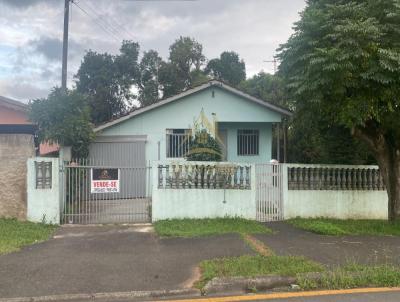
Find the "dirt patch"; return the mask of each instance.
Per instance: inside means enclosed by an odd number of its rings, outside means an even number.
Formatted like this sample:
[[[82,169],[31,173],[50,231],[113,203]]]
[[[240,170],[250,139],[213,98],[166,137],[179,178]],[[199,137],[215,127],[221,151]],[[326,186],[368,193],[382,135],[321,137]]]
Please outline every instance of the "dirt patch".
[[[270,256],[274,254],[266,245],[257,239],[252,236],[248,234],[244,234],[243,237],[247,244],[249,244],[251,248],[257,252],[259,254],[263,256]]]
[[[180,283],[180,287],[182,287],[186,289],[189,288],[193,288],[195,283],[201,279],[201,271],[199,267],[197,266],[192,269],[192,270],[190,278],[186,280],[186,281],[181,284]]]

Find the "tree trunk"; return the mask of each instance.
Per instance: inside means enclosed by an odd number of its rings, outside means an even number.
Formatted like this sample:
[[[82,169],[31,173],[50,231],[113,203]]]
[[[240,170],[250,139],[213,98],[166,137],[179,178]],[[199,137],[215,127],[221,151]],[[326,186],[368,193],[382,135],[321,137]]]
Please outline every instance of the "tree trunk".
[[[390,143],[389,139],[383,134],[379,132],[376,128],[370,126],[367,128],[357,128],[353,129],[353,135],[367,143],[367,144],[373,152],[377,161],[386,189],[388,197],[388,219],[391,221],[400,220],[400,151],[396,146],[396,144]]]
[[[377,158],[378,162],[384,182],[388,196],[388,219],[392,221],[400,219],[400,159],[397,151],[393,150],[394,152],[388,156],[384,154],[380,154]]]

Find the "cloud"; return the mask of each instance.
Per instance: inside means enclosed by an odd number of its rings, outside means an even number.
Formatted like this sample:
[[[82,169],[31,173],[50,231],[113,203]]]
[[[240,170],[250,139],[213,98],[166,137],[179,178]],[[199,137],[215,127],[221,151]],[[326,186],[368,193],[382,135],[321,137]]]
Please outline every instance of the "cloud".
[[[79,67],[86,50],[90,49],[99,52],[117,53],[124,38],[139,42],[142,51],[156,49],[164,58],[168,58],[169,46],[180,36],[190,36],[202,43],[204,52],[208,60],[217,57],[224,51],[236,51],[246,63],[247,75],[251,76],[263,69],[268,72],[273,72],[273,64],[262,62],[272,59],[278,46],[286,41],[292,32],[292,23],[300,18],[298,14],[305,6],[305,0],[228,0],[168,1],[80,0],[76,3],[87,12],[83,12],[75,5],[71,4],[70,17],[68,71],[69,87],[73,86],[73,77]],[[53,86],[59,84],[61,63],[63,20],[63,0],[0,0],[0,93],[8,92],[14,94],[16,90],[23,89],[19,97],[27,96],[29,92],[36,96],[46,96]]]
[[[62,54],[62,42],[60,39],[47,37],[41,37],[40,39],[31,41],[29,44],[34,50],[35,51],[44,55],[47,59],[52,60],[61,60]]]
[[[26,8],[32,6],[34,6],[40,3],[44,3],[52,5],[55,4],[59,4],[56,2],[61,2],[61,0],[0,0],[0,4],[2,4],[2,3],[8,6],[18,8]]]
[[[5,80],[0,80],[0,95],[8,96],[9,97],[26,103],[30,100],[45,97],[49,92],[49,88],[43,88],[31,83],[28,78],[18,77],[14,77],[16,78]]]
[[[32,51],[43,56],[50,61],[60,61],[62,58],[62,50],[63,44],[62,40],[58,38],[48,37],[43,36],[38,39],[29,41],[26,46],[29,48],[32,48]],[[70,58],[74,58],[76,55],[81,54],[84,50],[84,46],[74,40],[69,39],[68,45],[69,49],[68,53]]]

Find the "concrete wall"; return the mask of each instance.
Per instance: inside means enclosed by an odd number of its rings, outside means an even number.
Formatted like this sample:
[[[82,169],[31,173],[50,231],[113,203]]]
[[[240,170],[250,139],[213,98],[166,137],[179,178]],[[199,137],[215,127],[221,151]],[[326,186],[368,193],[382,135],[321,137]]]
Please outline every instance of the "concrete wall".
[[[388,215],[388,198],[385,190],[288,190],[288,181],[287,168],[291,164],[285,164],[283,170],[283,183],[284,213],[284,218],[287,219],[299,217],[304,218],[312,218],[321,217],[341,219],[387,219]],[[313,165],[301,165],[305,167],[313,167]],[[332,165],[333,168],[342,167],[338,165]],[[369,168],[376,168],[374,165]],[[347,168],[352,166],[342,166]],[[294,166],[299,167],[299,165]]]
[[[60,195],[59,172],[59,158],[49,158],[39,157],[37,158],[32,158],[27,161],[27,167],[28,171],[27,178],[27,191],[28,195],[27,210],[27,220],[34,222],[41,222],[59,224],[60,222]],[[51,189],[36,189],[36,182],[35,161],[39,162],[43,161],[52,163],[52,184]]]
[[[98,133],[99,136],[134,135],[147,135],[146,150],[146,161],[162,160],[166,160],[166,129],[187,129],[192,128],[194,120],[198,118],[203,108],[206,117],[212,122],[214,112],[218,122],[229,129],[228,142],[229,147],[228,154],[228,160],[238,162],[268,162],[271,158],[271,144],[272,140],[271,127],[271,123],[281,122],[281,115],[260,105],[248,101],[236,95],[230,93],[217,87],[210,87],[210,88],[150,111],[144,113],[106,129]],[[260,130],[260,156],[250,157],[237,156],[236,137],[237,133],[237,129],[245,129],[250,126]],[[158,158],[158,144],[160,144],[160,158]]]
[[[311,218],[322,217],[342,219],[387,219],[388,216],[387,195],[386,191],[331,191],[301,190],[289,190],[287,198],[284,202],[285,206],[285,219],[296,218],[294,217]]]
[[[255,168],[253,164],[251,167],[251,189],[244,190],[234,189],[182,189],[158,188],[158,171],[157,167],[158,163],[154,163],[153,169],[152,221],[167,219],[200,218],[235,217],[241,217],[254,220],[256,219],[256,195],[255,174]]]
[[[34,140],[32,135],[26,134],[0,134],[0,213],[0,217],[14,217],[22,220],[26,218],[26,180],[27,170],[26,163],[27,159],[35,155]]]

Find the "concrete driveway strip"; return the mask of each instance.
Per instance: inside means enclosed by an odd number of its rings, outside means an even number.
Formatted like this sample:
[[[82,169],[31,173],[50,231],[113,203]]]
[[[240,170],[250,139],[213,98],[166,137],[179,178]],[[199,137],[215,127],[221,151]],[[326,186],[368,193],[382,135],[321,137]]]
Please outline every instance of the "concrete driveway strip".
[[[271,228],[276,232],[273,234],[262,234],[255,236],[279,255],[298,255],[303,256],[330,266],[336,266],[350,263],[373,264],[383,264],[387,263],[400,264],[400,237],[392,236],[333,236],[319,235],[296,228],[284,222],[275,222],[267,224]]]
[[[61,227],[52,239],[46,242],[27,247],[18,252],[0,256],[0,298],[42,296],[46,295],[84,293],[133,291],[138,290],[165,290],[182,288],[190,286],[195,276],[195,268],[201,260],[222,257],[236,256],[253,253],[238,235],[233,234],[203,238],[181,238],[161,239],[151,232],[147,232],[150,227],[122,226],[102,226],[70,227]]]

